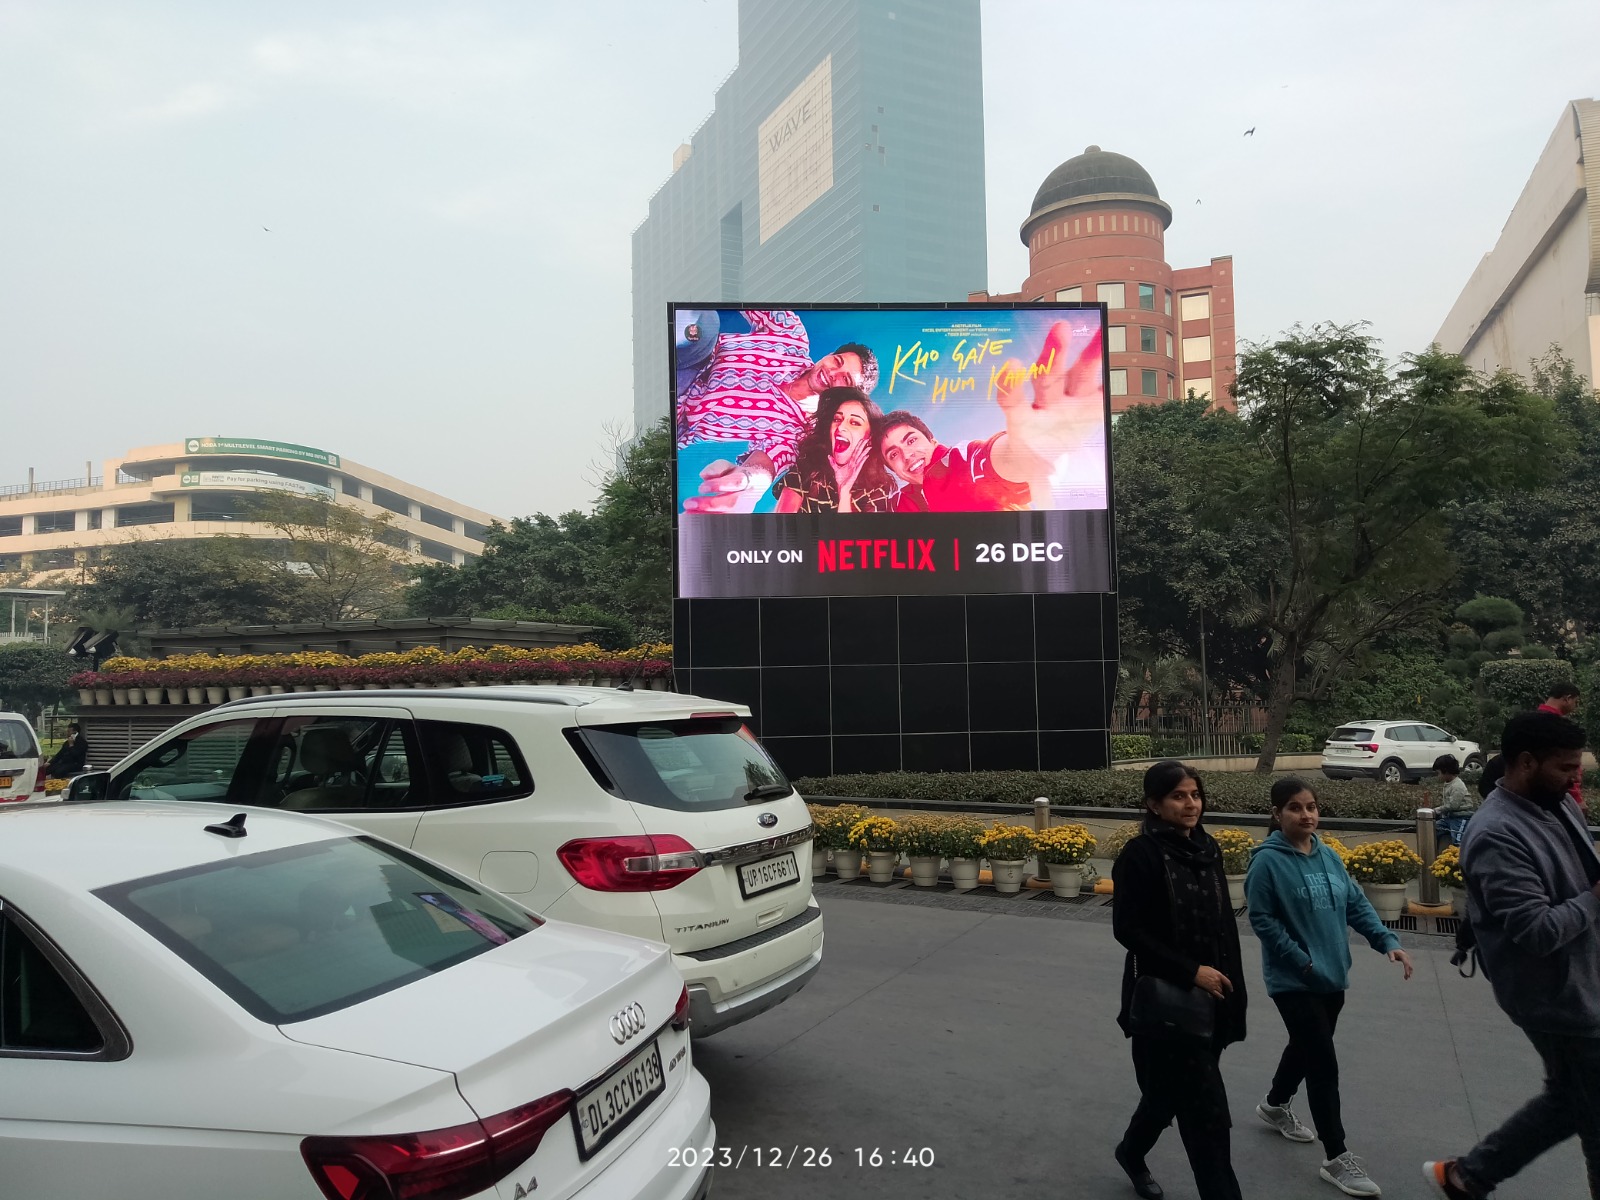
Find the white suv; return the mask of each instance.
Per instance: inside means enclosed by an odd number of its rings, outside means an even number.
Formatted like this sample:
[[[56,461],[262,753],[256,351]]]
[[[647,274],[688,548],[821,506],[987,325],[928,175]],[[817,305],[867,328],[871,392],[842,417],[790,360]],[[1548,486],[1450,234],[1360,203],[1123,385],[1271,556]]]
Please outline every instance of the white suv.
[[[1439,727],[1415,721],[1352,721],[1332,731],[1322,757],[1322,772],[1329,778],[1371,777],[1387,783],[1415,782],[1432,774],[1434,760],[1449,753],[1461,764],[1463,778],[1476,779],[1483,769],[1484,759],[1479,743],[1458,739]]]
[[[820,964],[824,925],[810,885],[811,823],[803,801],[744,725],[750,711],[742,706],[672,693],[555,686],[289,694],[238,701],[189,719],[101,775],[79,777],[68,799],[191,800],[315,812],[386,838],[468,875],[542,915],[666,942],[688,985],[694,1034],[704,1037],[771,1008],[804,986]]]
[[[22,713],[0,712],[0,802],[28,800],[43,789],[45,765],[32,725]]]

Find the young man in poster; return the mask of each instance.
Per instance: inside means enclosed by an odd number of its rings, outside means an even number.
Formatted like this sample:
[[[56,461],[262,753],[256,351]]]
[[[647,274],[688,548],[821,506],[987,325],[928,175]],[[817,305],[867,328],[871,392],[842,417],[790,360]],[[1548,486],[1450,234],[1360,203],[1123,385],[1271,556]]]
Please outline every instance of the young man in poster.
[[[1103,426],[1101,333],[1096,329],[1075,335],[1069,322],[1055,322],[1032,369],[1010,360],[1001,370],[995,398],[1006,419],[1006,428],[988,438],[969,442],[965,448],[940,445],[925,422],[906,411],[891,412],[884,418],[877,438],[884,462],[905,484],[895,498],[895,511],[964,512],[1016,510],[1054,507],[1052,478],[1069,455],[1082,450]],[[1023,395],[1022,382],[1031,381],[1031,400]]]
[[[685,512],[749,512],[777,476],[794,464],[796,445],[807,430],[820,392],[831,387],[856,387],[869,394],[878,381],[878,364],[871,350],[858,343],[847,343],[815,363],[810,358],[809,336],[798,314],[787,310],[750,310],[743,313],[751,331],[719,335],[709,364],[683,393],[677,404],[676,437],[679,448],[706,441],[748,442],[750,449],[735,463],[719,459],[703,470],[702,495],[685,501]]]

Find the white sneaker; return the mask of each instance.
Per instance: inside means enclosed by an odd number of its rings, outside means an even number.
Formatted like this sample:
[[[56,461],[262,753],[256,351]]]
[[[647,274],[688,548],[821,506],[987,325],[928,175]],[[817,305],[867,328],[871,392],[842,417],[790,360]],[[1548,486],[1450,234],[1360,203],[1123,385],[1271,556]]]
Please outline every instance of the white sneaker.
[[[1274,1106],[1264,1101],[1256,1107],[1256,1111],[1263,1121],[1274,1128],[1286,1139],[1297,1142],[1306,1143],[1315,1141],[1315,1135],[1303,1125],[1288,1102],[1281,1106]]]
[[[1376,1197],[1381,1195],[1381,1188],[1366,1174],[1363,1164],[1349,1150],[1334,1159],[1322,1163],[1319,1173],[1321,1178],[1333,1184],[1348,1195],[1360,1197]]]

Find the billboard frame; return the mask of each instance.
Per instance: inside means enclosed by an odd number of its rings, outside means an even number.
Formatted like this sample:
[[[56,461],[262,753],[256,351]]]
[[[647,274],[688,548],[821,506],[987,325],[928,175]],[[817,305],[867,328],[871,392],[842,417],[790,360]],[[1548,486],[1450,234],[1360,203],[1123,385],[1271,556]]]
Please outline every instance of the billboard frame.
[[[667,304],[668,384],[669,483],[672,509],[671,564],[672,602],[694,599],[680,595],[680,516],[677,441],[677,368],[676,317],[679,310],[737,309],[743,311],[778,310],[794,311],[803,317],[806,312],[1035,312],[1041,309],[1065,311],[1098,311],[1104,334],[1101,346],[1102,415],[1105,431],[1105,466],[1110,592],[1082,592],[1086,595],[1117,595],[1118,554],[1112,442],[1113,424],[1110,389],[1109,306],[1103,301],[1051,301],[1023,302],[987,301],[883,302],[764,302],[719,300],[698,302],[676,301]],[[1000,594],[1061,594],[1015,591]]]

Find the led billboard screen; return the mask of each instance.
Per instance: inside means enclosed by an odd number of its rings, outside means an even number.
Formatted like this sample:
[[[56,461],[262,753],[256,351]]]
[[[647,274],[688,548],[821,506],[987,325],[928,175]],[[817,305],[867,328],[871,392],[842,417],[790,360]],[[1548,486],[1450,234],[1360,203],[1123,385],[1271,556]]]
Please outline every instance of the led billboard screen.
[[[1100,305],[881,306],[736,309],[672,305],[678,596],[686,598],[1112,591],[1105,311]]]

